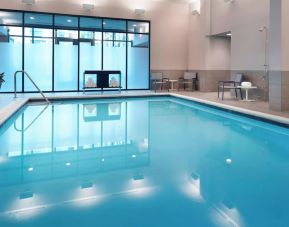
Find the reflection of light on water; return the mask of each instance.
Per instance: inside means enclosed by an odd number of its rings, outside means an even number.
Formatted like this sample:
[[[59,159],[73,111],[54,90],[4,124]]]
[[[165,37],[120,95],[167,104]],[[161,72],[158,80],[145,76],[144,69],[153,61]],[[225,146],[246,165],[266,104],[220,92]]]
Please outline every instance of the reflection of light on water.
[[[221,227],[228,226],[240,227],[244,226],[244,224],[241,215],[238,210],[238,209],[234,207],[230,208],[227,207],[223,204],[219,206],[212,206],[212,211],[210,215],[212,220],[213,220],[216,225]]]
[[[142,152],[147,152],[148,148],[148,140],[149,139],[145,138],[138,144],[139,151]]]
[[[148,179],[143,176],[144,175],[138,174],[134,176],[133,177],[133,178],[129,180],[128,185],[127,183],[126,189],[123,193],[129,194],[127,195],[130,197],[134,197],[141,198],[148,197],[154,194],[156,190],[156,187],[151,187]]]
[[[204,201],[202,195],[201,195],[200,178],[196,179],[191,178],[190,181],[185,182],[182,187],[182,191],[189,197],[193,199],[198,202],[202,202]]]
[[[198,202],[203,202],[204,200],[201,194],[201,180],[199,175],[193,172],[188,177],[187,173],[183,175],[182,176],[181,178],[183,183],[181,183],[181,189],[184,194],[188,197]]]
[[[43,204],[43,198],[39,195],[37,194],[33,194],[33,197],[25,198],[27,199],[22,199],[18,197],[13,200],[11,206],[8,211],[4,213],[5,216],[16,220],[21,220],[32,219],[32,218],[37,216],[43,212],[46,207],[46,206],[41,204]]]
[[[4,156],[0,156],[0,164],[4,164],[4,163],[8,162],[8,157]]]
[[[73,195],[73,199],[70,201],[66,201],[68,202],[72,202],[74,205],[79,207],[92,206],[96,205],[100,203],[104,200],[104,196],[101,196],[99,192],[96,187],[97,186],[92,185],[91,187],[81,187],[76,189]]]

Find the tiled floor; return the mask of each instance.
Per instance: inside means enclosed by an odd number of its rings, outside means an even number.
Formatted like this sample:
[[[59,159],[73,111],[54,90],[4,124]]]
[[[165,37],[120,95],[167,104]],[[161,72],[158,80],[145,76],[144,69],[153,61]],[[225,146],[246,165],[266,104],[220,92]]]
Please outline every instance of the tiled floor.
[[[217,92],[205,92],[207,93],[201,92],[177,92],[177,93],[188,96],[196,98],[214,102],[228,105],[247,109],[260,112],[274,115],[289,118],[289,112],[283,112],[273,111],[269,109],[269,103],[267,102],[258,101],[254,102],[247,102],[236,100],[235,98],[231,98],[229,93],[225,94],[225,97],[223,101],[217,97]]]
[[[171,94],[178,94],[198,99],[231,106],[259,112],[268,114],[280,117],[284,117],[289,119],[289,112],[278,112],[270,110],[268,102],[262,102],[258,101],[254,102],[247,102],[239,101],[233,98],[231,98],[229,93],[225,94],[225,100],[217,99],[217,92],[202,93],[204,92],[171,92]],[[0,124],[16,110],[27,102],[30,97],[37,98],[41,98],[40,94],[19,94],[16,100],[13,98],[13,94],[0,94]],[[164,94],[168,93],[157,93],[150,91],[124,91],[120,93],[118,92],[106,92],[102,93],[98,92],[91,92],[84,94],[81,92],[57,93],[50,93],[46,94],[47,97],[52,98],[80,98],[84,96],[88,98],[101,97],[111,97],[120,95],[124,97],[129,96],[155,95]]]

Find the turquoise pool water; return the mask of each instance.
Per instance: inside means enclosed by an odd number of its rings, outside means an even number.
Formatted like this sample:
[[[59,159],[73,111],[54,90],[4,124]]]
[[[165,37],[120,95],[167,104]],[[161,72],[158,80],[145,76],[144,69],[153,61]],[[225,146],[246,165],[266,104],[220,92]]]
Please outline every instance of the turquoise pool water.
[[[120,227],[200,227],[220,226],[285,227],[289,226],[289,129],[176,98],[155,98],[113,99],[57,102],[49,106],[31,104],[22,109],[0,128],[0,226],[27,227],[75,226]]]

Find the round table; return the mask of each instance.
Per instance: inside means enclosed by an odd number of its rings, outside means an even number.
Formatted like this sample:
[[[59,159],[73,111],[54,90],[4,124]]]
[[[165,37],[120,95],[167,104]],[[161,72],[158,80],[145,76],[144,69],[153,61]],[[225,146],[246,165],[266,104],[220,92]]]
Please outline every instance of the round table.
[[[255,100],[249,99],[248,94],[249,90],[257,89],[259,87],[253,86],[239,86],[237,87],[242,89],[245,90],[245,99],[242,101],[252,102],[253,101],[257,101]]]
[[[171,90],[175,90],[174,86],[175,85],[173,84],[178,82],[178,80],[169,80],[169,81],[171,84]]]

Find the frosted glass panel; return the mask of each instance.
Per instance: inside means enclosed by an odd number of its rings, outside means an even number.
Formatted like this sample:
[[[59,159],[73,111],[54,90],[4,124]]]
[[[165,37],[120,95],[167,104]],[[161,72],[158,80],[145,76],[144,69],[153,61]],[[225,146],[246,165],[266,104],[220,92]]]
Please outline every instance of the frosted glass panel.
[[[25,64],[24,68],[29,74],[42,91],[52,91],[52,38],[35,38],[25,38]],[[25,77],[25,91],[36,91],[36,89],[30,81]],[[46,29],[44,30],[44,34],[49,33],[50,30]],[[26,34],[26,29],[25,32]]]
[[[22,69],[22,38],[18,36],[22,34],[22,29],[17,27],[13,29],[15,36],[11,34],[12,32],[9,28],[0,26],[0,73],[5,72],[5,81],[2,85],[1,92],[10,92],[14,91],[14,80],[13,78],[15,71]],[[17,78],[17,90],[21,92],[22,86],[22,76],[19,74]]]
[[[54,87],[55,91],[77,90],[78,86],[78,45],[75,44],[75,38],[77,38],[77,31],[68,31],[67,34],[72,38],[67,38],[66,31],[61,31],[59,32],[63,37],[58,37],[55,44],[55,51],[54,64],[55,72],[54,70],[55,83]]]
[[[101,56],[102,58],[101,50],[102,52],[101,43],[101,33],[99,32],[89,32],[81,31],[80,34],[81,41],[80,42],[80,73],[79,77],[80,81],[80,90],[83,86],[83,72],[86,70],[101,70],[102,65],[101,62]]]
[[[149,39],[148,35],[138,34],[129,34],[128,38],[129,40],[128,45],[128,89],[148,89],[149,87]]]
[[[104,33],[104,37],[107,37],[107,41],[105,40],[104,39],[103,46],[104,44],[103,51],[103,69],[106,70],[120,70],[122,79],[121,83],[122,89],[126,89],[126,39],[126,35],[121,33]],[[114,34],[111,37],[110,34]]]

